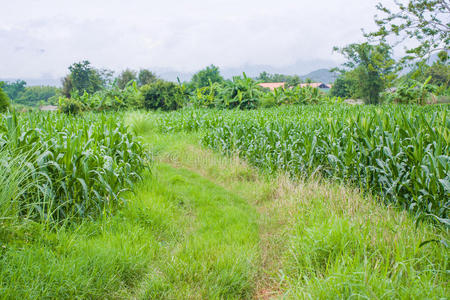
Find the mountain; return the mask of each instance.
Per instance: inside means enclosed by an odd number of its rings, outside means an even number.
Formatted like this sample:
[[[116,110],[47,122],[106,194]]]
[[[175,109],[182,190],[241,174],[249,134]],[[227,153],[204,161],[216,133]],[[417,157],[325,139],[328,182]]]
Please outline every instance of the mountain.
[[[319,69],[299,77],[303,80],[305,80],[308,78],[315,82],[329,83],[333,83],[336,78],[337,78],[337,74],[335,73],[330,72],[330,69]]]
[[[327,74],[330,72],[326,72],[327,68],[332,68],[336,66],[335,61],[319,59],[317,60],[308,60],[306,61],[300,60],[292,64],[281,66],[246,64],[236,67],[220,67],[220,71],[223,77],[230,80],[234,76],[240,76],[244,71],[248,77],[257,77],[260,73],[265,71],[272,74],[298,75],[307,74],[302,76],[303,79],[310,78],[314,80],[326,82],[326,83],[334,81],[332,74]],[[182,81],[189,81],[195,72],[182,72],[165,68],[149,68],[153,71],[160,77],[166,80],[172,81],[176,81],[177,77]]]

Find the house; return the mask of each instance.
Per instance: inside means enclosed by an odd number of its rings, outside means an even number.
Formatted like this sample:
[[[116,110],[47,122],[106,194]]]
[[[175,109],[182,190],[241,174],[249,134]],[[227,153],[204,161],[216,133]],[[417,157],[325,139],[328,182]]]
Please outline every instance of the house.
[[[269,82],[267,83],[259,83],[258,85],[264,88],[267,88],[271,90],[272,91],[276,88],[283,87],[287,86],[285,82]]]
[[[326,89],[330,89],[331,87],[331,85],[330,84],[326,84],[319,82],[315,82],[313,83],[304,83],[300,84],[301,89],[302,88],[308,86],[312,87],[313,88]]]

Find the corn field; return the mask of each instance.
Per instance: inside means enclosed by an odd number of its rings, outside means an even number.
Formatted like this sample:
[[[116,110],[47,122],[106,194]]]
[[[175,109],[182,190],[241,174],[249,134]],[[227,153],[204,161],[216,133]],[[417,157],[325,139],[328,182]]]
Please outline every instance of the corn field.
[[[187,110],[158,115],[158,125],[161,131],[201,131],[203,144],[223,153],[237,154],[267,173],[285,172],[294,177],[307,177],[316,174],[351,184],[379,196],[385,203],[393,203],[417,215],[430,214],[447,220],[450,195],[450,162],[449,149],[450,129],[449,106],[377,106],[321,105],[317,106],[289,107],[252,111],[223,111]]]
[[[124,202],[121,195],[132,188],[134,183],[139,180],[148,163],[148,157],[142,144],[134,138],[120,121],[120,117],[113,114],[90,114],[78,117],[73,117],[62,114],[31,113],[27,114],[12,114],[0,115],[0,165],[4,174],[14,174],[12,168],[18,168],[13,163],[15,157],[23,157],[22,169],[28,175],[18,184],[19,198],[8,204],[13,199],[2,199],[2,206],[8,205],[13,208],[9,210],[10,214],[42,219],[61,220],[76,217],[95,217]]]

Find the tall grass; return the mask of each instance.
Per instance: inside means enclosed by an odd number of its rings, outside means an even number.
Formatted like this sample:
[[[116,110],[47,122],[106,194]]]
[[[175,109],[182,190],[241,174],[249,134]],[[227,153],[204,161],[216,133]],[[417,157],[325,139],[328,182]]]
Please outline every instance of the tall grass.
[[[18,215],[19,211],[18,199],[20,199],[27,191],[27,187],[31,187],[25,183],[29,174],[25,166],[26,159],[24,155],[18,155],[12,159],[5,150],[0,150],[0,222],[5,220],[14,221]]]

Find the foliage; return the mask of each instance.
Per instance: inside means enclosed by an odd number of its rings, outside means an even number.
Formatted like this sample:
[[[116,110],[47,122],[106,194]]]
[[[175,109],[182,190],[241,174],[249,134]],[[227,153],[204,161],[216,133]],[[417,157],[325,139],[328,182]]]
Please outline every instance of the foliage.
[[[110,212],[114,208],[123,203],[122,193],[131,188],[146,166],[144,147],[132,137],[125,126],[118,121],[114,115],[89,115],[82,117],[72,117],[61,114],[35,113],[20,116],[13,114],[0,116],[0,151],[6,151],[9,158],[2,161],[3,167],[10,168],[9,162],[11,158],[21,155],[26,157],[25,167],[30,174],[22,187],[29,185],[27,194],[22,194],[16,203],[19,208],[19,215],[45,220],[58,220],[75,218],[94,217]]]
[[[36,106],[42,103],[50,103],[56,98],[59,93],[59,89],[55,87],[47,86],[31,86],[29,87],[25,87],[24,91],[19,94],[14,100],[13,98],[15,104],[16,103],[31,106]]]
[[[127,70],[122,71],[116,79],[115,83],[119,89],[124,89],[130,82],[138,80],[137,79],[137,72],[129,69],[125,69]]]
[[[124,89],[134,81],[136,81],[138,86],[140,87],[144,85],[153,83],[158,80],[158,77],[152,72],[146,69],[140,69],[139,73],[133,70],[127,69],[126,69],[116,78],[115,83],[119,89]]]
[[[378,104],[380,100],[380,94],[390,83],[395,77],[391,72],[395,61],[391,57],[391,48],[388,44],[371,45],[367,43],[363,43],[361,44],[351,44],[340,49],[335,46],[335,51],[338,51],[345,56],[348,61],[344,65],[345,69],[341,70],[342,73],[348,72],[348,70],[352,70],[355,76],[356,85],[355,89],[363,98],[368,104]]]
[[[445,88],[449,87],[450,81],[450,67],[447,62],[447,58],[445,57],[433,63],[431,66],[423,62],[417,64],[417,67],[406,76],[418,81],[423,82],[429,77],[431,76],[430,84]]]
[[[70,74],[67,75],[61,79],[62,89],[61,87],[61,92],[62,96],[67,97],[65,98],[70,98],[73,90],[73,85],[72,78]]]
[[[60,97],[59,100],[58,106],[60,111],[66,114],[70,115],[74,115],[79,114],[82,110],[83,112],[83,104],[80,100],[73,98]]]
[[[70,101],[67,103],[74,103],[81,106],[81,109],[87,111],[115,111],[123,109],[143,109],[143,98],[142,94],[138,88],[136,82],[127,85],[124,89],[119,89],[118,85],[108,89],[103,89],[92,94],[85,92],[81,95],[76,92],[72,93],[72,99],[75,101]],[[66,99],[59,105],[61,110],[61,104],[64,105],[64,101],[68,101]]]
[[[349,76],[349,72],[347,72],[347,73],[340,76],[336,79],[329,93],[333,96],[347,98],[352,98],[353,96],[352,92],[352,88],[356,86],[356,82]]]
[[[301,78],[297,75],[293,75],[275,74],[270,74],[264,71],[259,74],[256,78],[257,81],[266,82],[286,82],[288,86],[292,87],[296,86],[302,82]]]
[[[223,87],[217,82],[214,83],[210,82],[209,86],[198,88],[194,91],[192,96],[190,98],[190,103],[193,107],[198,108],[212,108],[220,106],[219,94],[222,90]]]
[[[143,104],[145,109],[151,109],[174,110],[180,108],[184,105],[185,100],[184,98],[185,96],[181,87],[175,83],[159,80],[151,84],[145,85],[141,87],[141,91],[143,99]]]
[[[322,103],[328,101],[328,100],[324,93],[319,90],[318,88],[314,88],[310,86],[301,87],[297,86],[292,88],[277,88],[263,95],[261,101],[261,106],[266,107],[285,105],[312,104]]]
[[[394,1],[396,7],[392,10],[380,3],[375,7],[384,15],[381,17],[376,17],[375,21],[378,27],[378,31],[365,35],[370,38],[378,38],[385,42],[387,37],[391,36],[399,38],[401,42],[407,39],[415,41],[418,45],[406,51],[407,55],[402,60],[407,61],[428,56],[433,52],[443,50],[448,51],[450,44],[450,24],[447,19],[450,13],[450,6],[446,0],[409,0],[406,5],[403,1]]]
[[[77,63],[74,63],[69,67],[70,75],[67,79],[64,79],[63,84],[63,90],[66,94],[69,87],[73,87],[69,92],[75,91],[81,94],[85,92],[93,93],[103,88],[107,83],[111,74],[105,70],[98,70],[92,67],[89,61],[85,60]],[[65,84],[68,87],[64,87]]]
[[[210,81],[212,83],[220,83],[224,81],[223,77],[220,75],[220,71],[218,67],[213,65],[211,65],[202,70],[201,70],[193,75],[191,81],[191,85],[195,88],[201,88],[206,87],[210,85]]]
[[[10,106],[10,101],[8,95],[4,92],[2,88],[3,84],[4,83],[0,82],[0,113],[7,111]]]
[[[324,176],[356,185],[363,190],[379,195],[383,201],[394,203],[415,214],[431,213],[443,218],[448,218],[450,155],[449,141],[450,133],[448,114],[450,106],[386,106],[380,107],[366,106],[322,106],[304,106],[273,110],[261,110],[245,112],[231,111],[227,113],[207,112],[186,112],[173,114],[161,120],[160,126],[164,129],[177,130],[207,130],[203,139],[203,143],[221,152],[239,155],[252,164],[270,173],[285,172],[294,177],[311,176],[319,172]]]
[[[410,79],[405,81],[402,83],[397,85],[394,92],[386,92],[385,96],[388,102],[402,103],[405,104],[417,104],[422,105],[426,104],[432,93],[436,91],[437,87],[430,84],[431,76],[422,83],[418,81]]]
[[[19,104],[29,106],[36,106],[42,103],[48,103],[53,101],[58,98],[56,97],[60,91],[58,88],[50,86],[33,86],[27,87],[25,81],[21,80],[16,81],[11,83],[7,82],[4,84],[3,89],[8,95],[13,104]]]
[[[142,69],[139,71],[138,78],[138,85],[141,86],[153,83],[157,81],[158,79],[158,77],[152,72],[146,69]]]
[[[235,109],[233,108],[246,109],[255,109],[259,104],[260,99],[263,93],[260,87],[258,86],[256,81],[249,77],[248,78],[244,72],[242,76],[234,76],[231,81],[226,81],[222,89],[219,94],[218,101],[218,107],[220,108]]]
[[[3,90],[8,94],[9,98],[13,100],[17,99],[20,94],[25,91],[26,82],[22,80],[17,80],[14,82],[5,82],[3,86]]]

